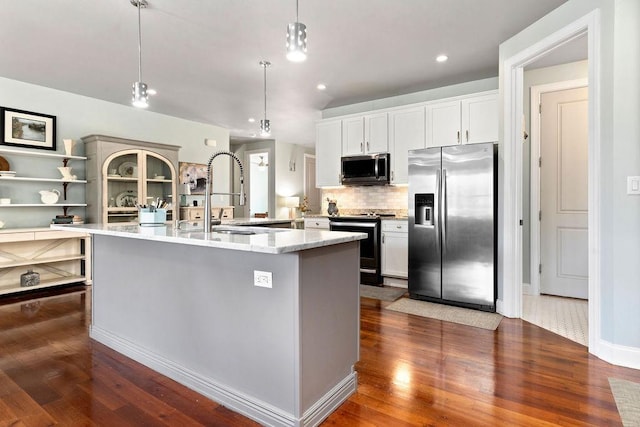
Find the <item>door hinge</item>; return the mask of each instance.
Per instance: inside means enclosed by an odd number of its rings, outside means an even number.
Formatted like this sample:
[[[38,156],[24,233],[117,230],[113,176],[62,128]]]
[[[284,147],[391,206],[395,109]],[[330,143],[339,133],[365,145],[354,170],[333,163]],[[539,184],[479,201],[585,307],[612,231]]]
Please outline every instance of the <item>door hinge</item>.
[[[522,226],[523,226],[523,221],[521,218],[519,221],[519,225]]]
[[[542,272],[542,266],[543,265],[539,264],[539,274],[543,273]]]
[[[541,157],[539,157],[539,167],[541,167],[542,161]]]
[[[541,211],[540,209],[539,214],[539,221],[541,221],[541,215],[542,217]]]
[[[540,102],[539,107],[539,114],[541,114],[542,110],[542,106]]]

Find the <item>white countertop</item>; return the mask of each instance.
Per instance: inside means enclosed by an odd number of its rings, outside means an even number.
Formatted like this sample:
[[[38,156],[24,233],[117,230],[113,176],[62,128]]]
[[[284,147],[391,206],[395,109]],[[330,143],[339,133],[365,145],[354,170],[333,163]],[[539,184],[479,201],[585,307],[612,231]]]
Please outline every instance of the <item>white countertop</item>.
[[[315,229],[301,230],[260,227],[232,226],[227,223],[213,228],[219,230],[235,230],[254,231],[258,234],[247,235],[213,232],[207,235],[200,229],[188,228],[184,230],[176,229],[172,226],[142,227],[138,225],[121,225],[87,224],[65,225],[50,225],[51,229],[80,232],[101,235],[148,240],[197,246],[276,254],[293,252],[365,239],[367,234],[359,233],[331,231]]]

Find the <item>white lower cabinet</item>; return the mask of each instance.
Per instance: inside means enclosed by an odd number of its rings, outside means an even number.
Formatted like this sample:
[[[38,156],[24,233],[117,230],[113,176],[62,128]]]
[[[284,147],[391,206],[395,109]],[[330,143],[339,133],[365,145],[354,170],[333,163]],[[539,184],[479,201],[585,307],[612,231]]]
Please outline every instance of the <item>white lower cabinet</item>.
[[[74,283],[90,284],[91,280],[91,273],[90,236],[75,232],[59,231],[46,228],[26,229],[3,230],[0,234],[0,295],[27,291],[37,289]],[[21,287],[21,275],[29,271],[37,272],[39,276],[39,283]]]
[[[330,222],[329,218],[325,217],[312,217],[304,219],[304,229],[317,229],[330,230]]]
[[[408,222],[403,220],[382,220],[382,244],[381,257],[382,263],[381,268],[383,276],[393,277],[405,279],[408,277]]]

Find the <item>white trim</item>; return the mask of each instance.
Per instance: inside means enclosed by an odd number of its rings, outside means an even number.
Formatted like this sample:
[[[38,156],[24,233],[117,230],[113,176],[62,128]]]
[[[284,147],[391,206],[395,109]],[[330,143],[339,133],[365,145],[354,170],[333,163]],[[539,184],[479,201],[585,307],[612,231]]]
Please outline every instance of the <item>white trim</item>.
[[[601,196],[600,179],[600,148],[601,144],[600,125],[600,53],[599,49],[601,37],[600,28],[600,10],[596,9],[586,15],[504,61],[503,65],[504,75],[504,131],[502,144],[504,167],[503,181],[504,187],[502,234],[502,253],[503,315],[520,318],[522,314],[522,232],[520,224],[522,190],[520,186],[522,175],[521,125],[523,110],[523,87],[522,80],[523,68],[548,52],[586,33],[588,38],[589,112],[589,225],[589,351],[599,356],[600,350],[601,270],[600,247],[600,202]]]
[[[531,153],[530,158],[530,284],[530,288],[524,289],[523,283],[523,293],[531,295],[539,295],[540,291],[540,276],[538,272],[541,258],[540,251],[540,222],[536,219],[540,210],[540,171],[538,161],[540,154],[540,116],[538,107],[541,102],[541,94],[563,90],[579,88],[588,86],[588,80],[585,78],[531,86],[530,107],[530,132],[531,142],[530,149]]]
[[[522,286],[522,291],[524,295],[538,295],[536,292],[535,294],[531,283],[523,283]]]
[[[152,352],[131,341],[126,340],[113,334],[106,330],[92,325],[90,329],[90,337],[124,355],[227,407],[264,425],[288,427],[295,427],[317,425],[355,392],[357,387],[357,374],[353,370],[332,389],[319,399],[298,419],[292,414],[283,411],[267,403],[251,397],[241,392],[186,368],[170,360]]]
[[[640,348],[625,346],[614,344],[604,340],[601,340],[597,346],[599,352],[598,357],[610,363],[617,365],[636,369],[640,369]]]

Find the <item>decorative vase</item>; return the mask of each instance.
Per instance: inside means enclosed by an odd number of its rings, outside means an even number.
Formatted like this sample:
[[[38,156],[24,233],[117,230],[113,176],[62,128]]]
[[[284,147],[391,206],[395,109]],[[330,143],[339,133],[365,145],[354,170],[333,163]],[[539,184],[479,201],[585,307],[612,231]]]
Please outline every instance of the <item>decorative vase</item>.
[[[55,204],[58,200],[60,193],[57,189],[56,189],[49,190],[43,190],[39,191],[41,198],[42,203],[47,204]]]
[[[337,215],[339,210],[338,210],[336,202],[329,202],[327,211],[330,216],[335,216]]]
[[[20,276],[21,282],[21,287],[26,287],[35,286],[39,284],[40,282],[40,274],[30,269],[25,273],[24,273]]]
[[[72,175],[71,172],[72,168],[70,167],[58,167],[58,169],[62,175],[63,180],[69,180],[69,181],[77,179],[76,175]]]
[[[73,151],[73,147],[75,146],[75,141],[72,139],[63,139],[64,146],[65,150],[65,155],[70,156],[71,156]]]

